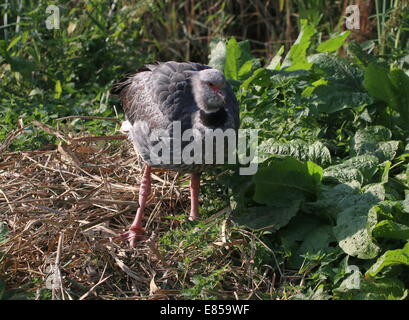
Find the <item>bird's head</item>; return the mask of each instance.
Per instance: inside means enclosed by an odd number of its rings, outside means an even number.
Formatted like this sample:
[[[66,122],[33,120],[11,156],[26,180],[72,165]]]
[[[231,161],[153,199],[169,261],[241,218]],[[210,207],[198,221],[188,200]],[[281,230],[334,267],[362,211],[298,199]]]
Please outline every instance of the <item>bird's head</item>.
[[[227,84],[223,73],[215,69],[206,69],[198,72],[192,77],[192,88],[194,97],[198,107],[204,111],[209,113],[218,111],[226,102],[226,88]]]

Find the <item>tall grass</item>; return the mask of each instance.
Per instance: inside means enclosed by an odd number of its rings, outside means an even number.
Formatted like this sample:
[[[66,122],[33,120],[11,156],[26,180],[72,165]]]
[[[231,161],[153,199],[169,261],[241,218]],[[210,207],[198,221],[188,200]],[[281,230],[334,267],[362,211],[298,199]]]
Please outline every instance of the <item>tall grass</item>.
[[[5,0],[0,6],[0,114],[7,123],[16,123],[17,115],[32,114],[37,106],[39,113],[51,114],[84,113],[108,113],[106,105],[109,87],[124,74],[131,72],[148,62],[170,60],[187,60],[207,63],[209,53],[209,41],[233,36],[240,40],[249,40],[254,54],[268,61],[283,44],[288,49],[295,40],[299,32],[300,19],[306,19],[316,26],[321,39],[327,38],[330,34],[343,28],[345,7],[352,1],[296,0],[233,0],[83,0],[70,0],[54,2],[43,0]],[[389,0],[376,0],[376,14],[370,19],[377,20],[379,52],[404,57],[407,47],[408,17],[407,1]],[[61,16],[60,30],[48,30],[45,24],[48,14],[45,9],[51,4],[58,4]],[[364,17],[369,17],[371,13],[366,12]],[[366,38],[375,36],[370,34]]]
[[[393,56],[393,58],[398,58],[407,55],[408,44],[409,20],[409,1],[405,0],[375,0],[377,33],[377,38],[379,53],[382,55],[389,54]]]

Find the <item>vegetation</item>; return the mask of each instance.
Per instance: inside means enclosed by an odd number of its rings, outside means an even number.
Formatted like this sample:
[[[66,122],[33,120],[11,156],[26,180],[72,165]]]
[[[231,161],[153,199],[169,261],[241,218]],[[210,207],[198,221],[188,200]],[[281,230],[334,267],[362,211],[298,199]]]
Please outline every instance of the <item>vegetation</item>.
[[[175,277],[176,297],[194,299],[235,298],[232,287],[240,293],[239,298],[278,299],[406,299],[408,294],[409,241],[409,87],[408,32],[409,10],[406,1],[375,1],[375,8],[361,8],[370,23],[359,33],[342,30],[345,3],[313,0],[307,1],[123,1],[120,6],[116,1],[67,1],[61,7],[61,29],[47,30],[44,24],[48,2],[16,1],[2,3],[3,24],[0,42],[0,129],[1,151],[36,150],[61,143],[53,132],[36,130],[35,120],[70,135],[113,135],[117,127],[114,121],[73,119],[61,121],[60,117],[79,115],[123,118],[117,101],[109,95],[109,89],[121,76],[154,60],[194,60],[205,62],[223,71],[233,86],[240,102],[242,128],[259,129],[257,164],[259,168],[255,176],[240,176],[235,166],[206,175],[201,212],[207,218],[203,222],[178,224],[160,235],[158,250],[165,260],[177,259],[171,273]],[[8,291],[0,279],[0,298],[20,297],[21,291],[38,286],[46,280],[37,278]],[[3,222],[0,226],[0,245],[5,246],[12,236]],[[166,221],[179,221],[182,212],[173,212]],[[8,199],[0,198],[5,205],[1,215],[8,215]],[[49,291],[42,291],[38,298],[51,298]],[[108,288],[104,288],[104,298],[112,298]],[[231,214],[222,210],[227,207],[233,208]],[[0,261],[6,261],[6,251]]]

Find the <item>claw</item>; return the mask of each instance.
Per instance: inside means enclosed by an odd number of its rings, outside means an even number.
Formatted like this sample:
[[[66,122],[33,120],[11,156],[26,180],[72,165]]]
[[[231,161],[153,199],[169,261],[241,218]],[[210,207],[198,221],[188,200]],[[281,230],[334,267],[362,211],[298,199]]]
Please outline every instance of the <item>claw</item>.
[[[136,243],[140,241],[144,241],[148,239],[146,235],[144,235],[145,231],[142,227],[135,226],[133,227],[132,227],[127,231],[118,235],[113,237],[114,241],[115,240],[119,239],[123,241],[128,241],[131,247],[135,247]]]

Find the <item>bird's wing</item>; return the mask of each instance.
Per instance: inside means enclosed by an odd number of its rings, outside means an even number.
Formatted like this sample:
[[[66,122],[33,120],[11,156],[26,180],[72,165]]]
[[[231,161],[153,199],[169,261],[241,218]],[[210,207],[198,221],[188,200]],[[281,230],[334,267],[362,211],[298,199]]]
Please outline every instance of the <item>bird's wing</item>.
[[[186,63],[170,62],[146,65],[147,71],[138,72],[134,74],[130,74],[113,87],[111,93],[120,97],[126,117],[131,124],[136,120],[145,120],[149,122],[154,121],[155,116],[163,118],[163,116],[169,121],[173,121],[180,120],[191,113],[196,105],[192,92],[190,80],[193,73],[211,67],[204,65],[190,62]]]
[[[155,65],[148,65],[152,72],[150,80],[151,82],[150,91],[153,102],[157,104],[160,111],[171,121],[175,121],[183,118],[183,114],[191,114],[194,110],[192,109],[196,104],[193,97],[190,78],[194,72],[210,68],[210,67],[200,64],[188,62],[189,63],[181,63],[171,61]]]
[[[126,118],[132,126],[136,120],[146,120],[154,114],[158,113],[157,107],[150,96],[149,90],[151,71],[143,71],[128,75],[118,83],[111,89],[111,94],[118,96],[120,98],[122,107],[124,111]]]

